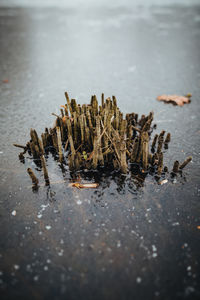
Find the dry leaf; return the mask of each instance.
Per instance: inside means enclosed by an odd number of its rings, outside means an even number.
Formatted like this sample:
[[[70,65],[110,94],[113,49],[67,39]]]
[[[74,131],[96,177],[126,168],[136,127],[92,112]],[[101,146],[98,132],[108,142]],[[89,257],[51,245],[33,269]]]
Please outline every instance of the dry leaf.
[[[160,185],[166,184],[168,181],[167,179],[164,179],[159,182],[157,183]]]
[[[69,184],[69,186],[79,188],[77,189],[86,188],[96,188],[100,185],[97,183],[84,183],[82,184],[78,182],[74,182],[74,183]]]
[[[7,79],[2,80],[3,83],[9,83],[9,80]]]
[[[171,103],[175,105],[182,106],[185,104],[190,103],[191,101],[190,99],[192,95],[190,94],[189,94],[185,96],[175,95],[162,95],[157,97],[158,102],[159,101],[163,101],[167,103]]]

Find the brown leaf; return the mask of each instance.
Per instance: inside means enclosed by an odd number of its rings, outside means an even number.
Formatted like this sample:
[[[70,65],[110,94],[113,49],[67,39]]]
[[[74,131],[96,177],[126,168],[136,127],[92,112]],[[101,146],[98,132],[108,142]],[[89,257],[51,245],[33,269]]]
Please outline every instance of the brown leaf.
[[[79,188],[77,189],[86,188],[96,188],[100,185],[97,183],[84,183],[82,184],[78,182],[74,182],[74,183],[69,184],[69,186]]]
[[[160,181],[157,183],[160,185],[166,184],[168,181],[167,179],[164,179]]]
[[[3,83],[9,83],[9,80],[7,79],[2,80]]]
[[[164,95],[166,94],[159,96],[157,98],[158,101],[163,101],[167,103],[171,103],[175,105],[182,106],[185,104],[189,103],[191,102],[190,97],[193,95],[189,94],[187,96],[173,95]]]

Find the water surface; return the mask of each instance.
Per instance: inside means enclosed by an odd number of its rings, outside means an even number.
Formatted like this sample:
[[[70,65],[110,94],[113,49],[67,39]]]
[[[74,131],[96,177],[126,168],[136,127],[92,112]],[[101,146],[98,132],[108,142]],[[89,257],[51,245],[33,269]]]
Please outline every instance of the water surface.
[[[200,132],[199,119],[200,71],[200,7],[136,7],[118,6],[107,8],[103,6],[89,8],[0,8],[0,114],[1,118],[0,145],[1,168],[0,285],[3,298],[42,299],[148,299],[198,299],[200,295],[199,261],[200,239],[200,232],[197,227],[200,223],[199,140]],[[18,150],[12,146],[13,142],[24,144],[29,140],[29,129],[34,128],[40,133],[47,127],[53,126],[54,118],[52,112],[59,113],[60,105],[65,103],[64,91],[66,91],[81,104],[88,102],[92,93],[99,97],[103,91],[106,96],[116,95],[119,106],[124,113],[135,111],[141,115],[153,110],[155,114],[156,133],[164,129],[172,134],[172,140],[164,156],[165,164],[171,169],[175,159],[182,161],[191,154],[194,160],[186,168],[182,176],[159,187],[152,176],[148,176],[142,185],[138,186],[129,173],[125,179],[109,174],[102,174],[99,188],[95,190],[80,190],[69,188],[70,174],[62,171],[58,163],[49,155],[48,167],[51,183],[50,188],[43,186],[42,174],[36,171],[41,185],[37,193],[33,193],[30,180],[26,172],[27,167],[34,167],[33,161],[27,157],[25,165],[18,161]],[[156,96],[165,93],[184,94],[192,92],[192,103],[181,108],[156,102]]]

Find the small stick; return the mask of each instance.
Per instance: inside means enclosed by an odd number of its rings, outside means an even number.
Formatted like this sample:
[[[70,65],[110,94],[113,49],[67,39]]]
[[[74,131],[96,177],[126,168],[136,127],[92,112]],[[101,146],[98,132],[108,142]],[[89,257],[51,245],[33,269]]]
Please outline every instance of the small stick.
[[[48,128],[45,128],[45,132],[46,146],[50,146],[52,144],[52,140],[50,135],[49,132]]]
[[[127,166],[126,153],[126,144],[125,140],[126,138],[126,134],[127,120],[122,120],[120,134],[119,148],[120,152],[120,168],[122,173],[126,174],[127,172],[128,164]]]
[[[55,130],[56,129],[52,130],[51,134],[52,136],[52,140],[54,149],[57,151],[58,151],[58,149],[57,136]]]
[[[62,145],[61,137],[60,128],[61,127],[56,127],[57,138],[58,148],[59,160],[61,164],[63,161]]]
[[[158,165],[157,174],[160,175],[161,175],[163,167],[163,153],[161,152],[157,155],[159,155],[158,161]]]
[[[135,138],[133,148],[131,154],[131,162],[134,163],[137,157],[137,155],[139,147],[139,142],[138,138]]]
[[[63,118],[61,119],[60,117],[60,124],[59,128],[60,126],[61,136],[61,140],[62,142],[66,141],[66,125],[64,120],[63,122]],[[64,118],[65,120],[65,115]]]
[[[95,133],[93,145],[93,149],[94,149],[93,151],[94,155],[93,153],[93,158],[92,165],[95,170],[97,168],[98,160],[98,150],[97,137],[96,133]]]
[[[187,158],[186,159],[179,167],[180,170],[181,168],[181,170],[192,160],[192,156],[190,156]]]
[[[69,139],[67,139],[64,149],[64,151],[66,151],[69,143]]]
[[[68,117],[69,116],[68,111],[68,105],[66,103],[64,106],[65,114],[65,116]]]
[[[86,111],[86,104],[83,104],[81,110],[82,113],[85,117]],[[78,108],[77,110],[78,115],[79,113]]]
[[[32,154],[34,159],[38,158],[37,157],[37,154],[35,148],[35,146],[32,140],[30,143],[30,150]]]
[[[78,182],[73,182],[75,183],[70,183],[69,186],[71,187],[75,187],[79,189],[84,188],[96,188],[100,185],[97,183],[84,183],[82,184]]]
[[[50,183],[47,169],[45,160],[44,155],[41,155],[41,159],[42,167],[44,175],[45,183],[46,185],[50,185]]]
[[[90,131],[88,126],[87,125],[85,116],[84,115],[84,120],[85,134],[85,140],[89,146],[90,145],[91,145]]]
[[[71,103],[72,111],[75,112],[77,111],[77,107],[76,100],[75,99],[71,99]]]
[[[115,96],[114,95],[112,96],[113,104],[113,105],[116,110],[117,106],[117,100]]]
[[[141,141],[141,137],[140,135],[139,141],[138,154],[137,155],[136,162],[139,163],[140,163],[141,158],[142,154],[142,146]]]
[[[98,113],[98,103],[96,95],[93,95],[91,99],[91,103],[92,109],[93,117],[97,115]]]
[[[162,146],[164,141],[164,137],[165,131],[163,130],[160,134],[158,138],[158,142],[157,153],[160,153],[162,149]]]
[[[44,133],[41,134],[42,142],[45,150],[46,146],[47,148],[47,143],[46,134]]]
[[[115,116],[116,114],[115,119],[115,129],[118,130],[119,128],[119,110],[116,106],[116,109]]]
[[[170,142],[171,138],[170,133],[168,133],[166,138],[164,142],[164,148],[167,149],[168,149],[168,143]]]
[[[68,107],[72,118],[72,116],[73,112],[70,101],[69,97],[67,92],[65,92],[65,96],[67,101]]]
[[[147,116],[147,120],[143,126],[142,129],[142,131],[149,131],[149,130],[151,126],[151,124],[153,120],[153,112],[150,112],[149,116]]]
[[[37,186],[38,185],[39,181],[35,175],[32,169],[30,168],[28,168],[27,171],[31,179],[34,186]]]
[[[30,130],[30,134],[32,141],[36,144],[38,144],[38,136],[36,130],[32,129]]]
[[[74,129],[73,133],[74,131],[74,144],[77,144],[78,142],[78,126],[77,117],[77,113],[75,112],[73,112],[73,116],[74,124],[73,129]]]
[[[89,125],[89,128],[92,133],[93,131],[93,126],[91,118],[91,115],[88,106],[86,109],[86,114]]]
[[[101,97],[101,101],[102,109],[104,108],[104,93],[102,93]]]
[[[38,142],[39,146],[40,155],[44,155],[44,146],[42,140],[38,138]]]
[[[99,159],[100,160],[102,165],[103,163],[103,157],[101,147],[101,135],[100,120],[100,116],[96,116],[96,127],[94,139],[93,146],[93,158],[92,165],[94,169],[96,169],[98,164]]]
[[[142,156],[142,162],[144,170],[147,170],[148,166],[148,157],[149,151],[148,153],[149,138],[148,134],[145,130],[143,133],[142,131],[141,138]]]
[[[108,135],[106,131],[105,130],[105,134],[113,146],[117,157],[117,159],[120,165],[120,156],[117,148],[115,143],[113,142],[112,138]],[[118,134],[118,132],[114,130],[114,129],[112,126],[111,128],[115,134]],[[103,129],[104,127],[102,122],[102,124]]]
[[[38,145],[35,145],[35,149],[37,158],[41,157],[40,156],[40,152],[39,147]]]
[[[168,132],[164,143],[167,144],[171,141],[171,134],[169,133]]]
[[[40,144],[39,141],[38,135],[35,129],[31,129],[30,132],[30,134],[33,144],[34,147],[33,147],[35,151],[37,157],[39,158],[41,153],[43,153],[43,149],[42,149]]]
[[[173,167],[172,171],[173,173],[177,173],[179,169],[179,161],[175,161]]]
[[[59,115],[55,114],[56,113],[52,113],[50,114],[58,118],[59,118]]]
[[[21,145],[17,144],[13,144],[13,146],[24,149],[24,150],[28,147]]]
[[[126,174],[127,172],[128,164],[127,166],[126,157],[126,145],[125,141],[122,140],[121,142],[120,149],[121,154],[120,159],[121,157],[120,164],[120,168],[122,173]]]
[[[71,154],[69,162],[69,165],[72,170],[74,162],[76,152],[74,146],[74,144],[72,136],[72,129],[71,124],[69,119],[67,119],[68,136],[69,144],[70,144]]]
[[[102,153],[101,138],[102,138],[101,129],[100,123],[101,119],[100,115],[99,117],[98,115],[96,118],[96,122],[97,138],[98,159],[101,165],[103,166],[104,164],[104,159]]]
[[[141,116],[141,118],[138,123],[139,123],[139,124],[141,127],[141,129],[146,121],[146,118],[144,114]]]
[[[62,118],[64,118],[64,112],[62,108],[60,110]]]
[[[83,116],[85,115],[81,114],[79,117],[79,121],[81,134],[81,143],[84,143],[84,136],[85,138],[84,133],[84,123]]]
[[[158,134],[157,133],[154,137],[152,144],[152,149],[154,149],[158,138]]]

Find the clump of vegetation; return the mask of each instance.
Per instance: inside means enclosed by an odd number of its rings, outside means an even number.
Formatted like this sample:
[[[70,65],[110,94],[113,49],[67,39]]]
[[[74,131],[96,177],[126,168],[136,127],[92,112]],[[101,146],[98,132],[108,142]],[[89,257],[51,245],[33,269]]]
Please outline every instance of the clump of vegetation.
[[[116,97],[104,99],[104,93],[101,97],[101,105],[98,104],[97,96],[93,95],[89,104],[79,105],[75,99],[70,99],[67,93],[65,93],[67,102],[60,110],[60,115],[56,115],[56,120],[53,128],[46,128],[39,138],[36,130],[32,129],[30,131],[31,140],[24,146],[13,144],[25,150],[19,155],[20,160],[24,161],[24,154],[28,151],[29,155],[32,155],[36,163],[41,165],[43,171],[46,184],[49,185],[49,180],[48,171],[46,165],[45,153],[50,151],[58,157],[60,164],[64,165],[68,164],[70,171],[75,171],[83,169],[93,170],[102,167],[118,170],[125,175],[133,165],[137,165],[139,172],[144,174],[151,173],[156,174],[158,180],[162,173],[168,171],[167,167],[163,165],[163,148],[167,149],[170,141],[170,133],[165,134],[164,129],[151,140],[151,134],[156,126],[152,125],[153,117],[153,112],[150,112],[147,116],[143,115],[139,118],[137,113],[129,113],[124,117],[117,105]],[[178,161],[175,161],[172,172],[174,174],[183,169],[191,159],[190,156],[185,162],[180,165]],[[28,172],[34,185],[38,185],[38,181],[33,171],[29,167]]]

